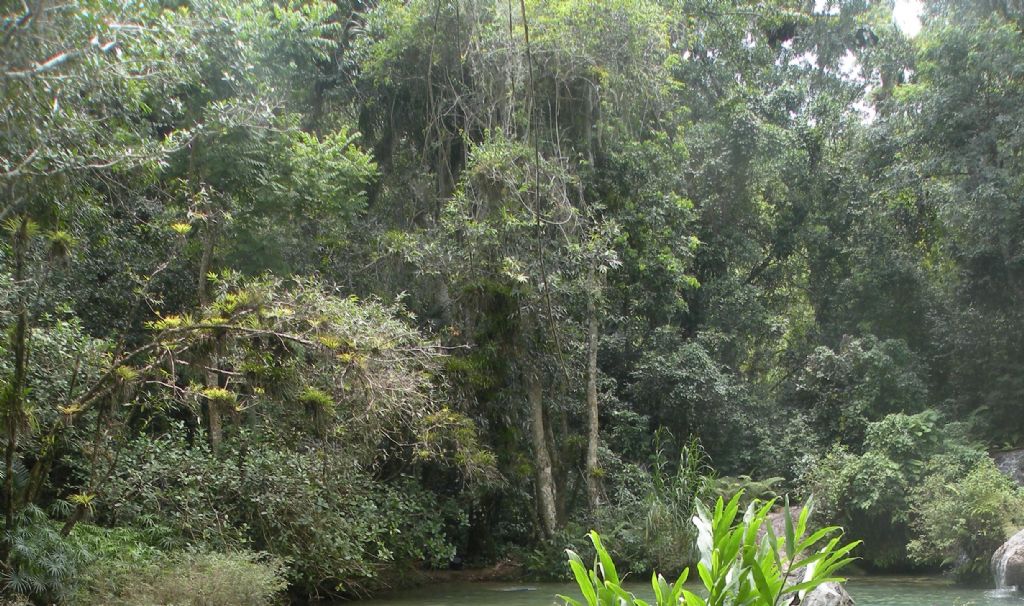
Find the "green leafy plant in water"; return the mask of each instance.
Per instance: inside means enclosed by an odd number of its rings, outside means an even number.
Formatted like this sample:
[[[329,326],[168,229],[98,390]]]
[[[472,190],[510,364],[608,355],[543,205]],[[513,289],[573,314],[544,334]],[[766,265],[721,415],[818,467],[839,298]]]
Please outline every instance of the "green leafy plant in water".
[[[813,508],[810,503],[804,505],[795,521],[790,513],[788,498],[784,507],[785,533],[782,538],[777,536],[768,516],[778,499],[751,503],[739,519],[741,491],[727,503],[720,497],[712,511],[700,503],[693,521],[698,530],[698,545],[701,555],[697,570],[707,593],[705,598],[683,588],[689,572],[687,568],[672,585],[661,575],[654,573],[651,580],[656,606],[774,606],[793,595],[800,600],[810,591],[826,582],[842,582],[846,580],[834,575],[853,559],[849,554],[860,542],[842,543],[841,528],[827,526],[808,535],[808,521]],[[559,595],[568,606],[651,606],[624,589],[612,559],[597,533],[592,530],[589,535],[597,554],[593,567],[588,569],[578,554],[568,549],[569,564],[586,602]]]

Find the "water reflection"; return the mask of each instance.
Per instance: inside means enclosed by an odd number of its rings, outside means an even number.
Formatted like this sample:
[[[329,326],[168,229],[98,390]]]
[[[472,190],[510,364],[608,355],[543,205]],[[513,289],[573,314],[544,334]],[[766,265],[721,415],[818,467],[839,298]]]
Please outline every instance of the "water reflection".
[[[1002,590],[978,589],[958,587],[943,579],[932,577],[865,577],[851,579],[846,587],[859,606],[1011,606],[1024,604],[1024,597],[1019,593]]]
[[[931,577],[881,576],[854,578],[846,586],[858,606],[1024,606],[1024,595],[1014,592],[956,587],[942,578]],[[361,603],[360,606],[506,606],[549,606],[562,603],[555,598],[558,593],[578,597],[578,590],[573,585],[553,583],[523,584],[500,583],[468,583],[427,587]],[[643,599],[651,600],[649,585],[638,583],[627,588]]]

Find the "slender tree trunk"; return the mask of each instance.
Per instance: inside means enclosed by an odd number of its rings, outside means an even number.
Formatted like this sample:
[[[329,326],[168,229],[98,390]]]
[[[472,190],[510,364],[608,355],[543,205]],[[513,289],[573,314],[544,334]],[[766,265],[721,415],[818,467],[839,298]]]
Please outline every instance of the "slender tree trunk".
[[[34,503],[37,498],[44,479],[48,477],[51,469],[54,455],[55,446],[51,444],[44,447],[33,467],[30,473],[28,485],[23,494],[21,502],[22,506]]]
[[[14,371],[7,395],[7,404],[5,413],[6,433],[4,495],[6,533],[13,533],[16,528],[16,500],[14,481],[14,464],[18,441],[18,429],[22,419],[27,376],[28,299],[28,289],[25,283],[25,271],[28,243],[28,217],[22,217],[20,225],[15,235],[13,249],[15,266],[14,271],[14,283],[18,289],[18,314],[13,337],[12,349],[14,354]],[[4,560],[9,554],[9,545],[5,544]]]
[[[583,114],[584,137],[586,142],[587,158],[590,167],[593,168],[595,163],[594,152],[594,102],[595,93],[594,86],[589,83],[585,85],[586,90],[585,95],[585,108]]]
[[[556,503],[556,527],[561,528],[566,520],[571,504],[571,492],[568,488],[569,484],[569,467],[563,464],[566,458],[565,453],[556,440],[555,435],[556,424],[560,435],[566,436],[570,435],[568,423],[568,415],[563,411],[553,413],[545,409],[546,414],[545,421],[545,429],[549,453],[552,466],[552,475],[556,489],[555,493]]]
[[[199,303],[203,309],[211,303],[211,299],[207,289],[207,275],[210,271],[216,235],[215,227],[212,223],[208,225],[201,259],[197,286]],[[207,398],[207,423],[208,437],[211,448],[214,452],[218,451],[222,441],[223,431],[222,413],[219,402],[212,398]],[[206,388],[212,388],[219,387],[219,378],[216,370],[204,370]],[[207,366],[213,368],[215,361],[215,353],[207,361]]]
[[[438,316],[442,324],[446,326],[452,324],[452,301],[450,291],[447,282],[443,279],[438,279],[437,284],[437,288],[435,292],[435,298],[438,309]]]
[[[587,364],[587,383],[586,390],[588,435],[586,457],[586,473],[588,504],[592,512],[600,506],[601,485],[598,464],[599,426],[599,414],[597,384],[597,360],[599,341],[600,322],[598,317],[596,301],[596,281],[592,279],[590,292],[587,297],[588,331]]]
[[[62,527],[60,533],[62,537],[67,537],[78,523],[83,520],[88,512],[88,506],[79,502],[76,506],[71,516],[66,521]]]
[[[545,434],[542,385],[539,377],[531,373],[526,377],[527,387],[527,393],[531,416],[531,437],[534,451],[538,501],[537,505],[542,526],[542,531],[545,538],[552,538],[557,528],[557,517],[556,492],[553,475],[553,468]]]
[[[223,433],[223,417],[219,401],[211,398],[207,398],[208,436],[211,449],[216,453],[219,449],[222,441]],[[218,381],[216,373],[208,371],[206,373],[206,382],[207,387],[218,387]]]
[[[197,293],[200,306],[204,307],[210,304],[211,300],[207,288],[208,276],[212,264],[212,260],[215,242],[215,228],[212,223],[207,225],[200,264],[197,279]]]

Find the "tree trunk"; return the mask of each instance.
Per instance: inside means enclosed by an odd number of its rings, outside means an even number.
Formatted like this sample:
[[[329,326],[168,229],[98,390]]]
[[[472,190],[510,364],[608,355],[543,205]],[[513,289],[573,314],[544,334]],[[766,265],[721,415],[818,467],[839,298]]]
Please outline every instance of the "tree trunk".
[[[26,388],[27,374],[28,300],[28,289],[25,283],[25,270],[28,242],[28,217],[22,217],[19,228],[14,238],[13,252],[15,265],[14,272],[14,283],[18,291],[18,314],[12,341],[12,348],[14,356],[14,370],[11,383],[8,387],[7,404],[5,413],[6,431],[4,498],[6,532],[9,537],[16,529],[16,500],[14,481],[14,463],[17,451],[18,429],[23,417],[23,400]],[[5,541],[4,561],[9,554],[10,544]]]
[[[588,504],[591,511],[596,511],[600,504],[601,487],[598,465],[599,427],[597,383],[597,360],[599,340],[599,321],[596,302],[596,282],[592,280],[591,291],[587,297],[588,330],[587,367],[587,384],[586,389],[588,438],[586,456],[586,473]]]
[[[211,222],[207,227],[199,271],[197,289],[200,306],[204,309],[212,302],[207,289],[207,275],[210,271],[216,235],[214,226]],[[222,414],[219,403],[215,399],[207,398],[207,424],[208,438],[212,451],[217,452],[222,441],[223,431]],[[210,388],[220,387],[218,373],[214,370],[205,370],[205,387]],[[215,362],[215,356],[211,355],[207,361],[207,366],[213,367]]]
[[[211,449],[215,454],[219,449],[222,441],[223,433],[222,413],[218,399],[207,398],[208,436]],[[208,371],[206,371],[206,387],[218,387],[218,381],[216,373]]]
[[[542,526],[542,531],[545,538],[552,538],[557,528],[556,491],[554,481],[552,464],[545,434],[542,385],[539,377],[531,373],[526,377],[527,387],[527,393],[531,416],[531,436],[535,459],[536,477],[538,501],[537,505]]]
[[[85,518],[88,511],[87,505],[79,502],[71,515],[62,527],[60,533],[63,538],[69,536],[74,527]]]
[[[584,130],[583,134],[586,142],[587,158],[590,167],[593,168],[595,164],[594,149],[594,125],[595,93],[594,86],[589,83],[585,85],[585,108],[583,114]]]

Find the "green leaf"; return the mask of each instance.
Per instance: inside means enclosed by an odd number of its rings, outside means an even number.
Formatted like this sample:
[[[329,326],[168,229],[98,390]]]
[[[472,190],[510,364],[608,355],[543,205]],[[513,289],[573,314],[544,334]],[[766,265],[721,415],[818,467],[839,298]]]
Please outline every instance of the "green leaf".
[[[605,581],[610,581],[616,585],[620,582],[612,559],[606,549],[605,549],[597,532],[592,530],[589,534],[591,540],[594,546],[601,563],[603,577]]]
[[[595,590],[588,577],[587,570],[582,560],[574,551],[566,549],[570,559],[569,564],[577,583],[588,605],[593,606],[596,604],[596,595]]]
[[[787,561],[793,561],[795,554],[795,530],[793,524],[790,508],[790,504],[788,494],[785,498],[784,512],[786,537],[785,546]]]

